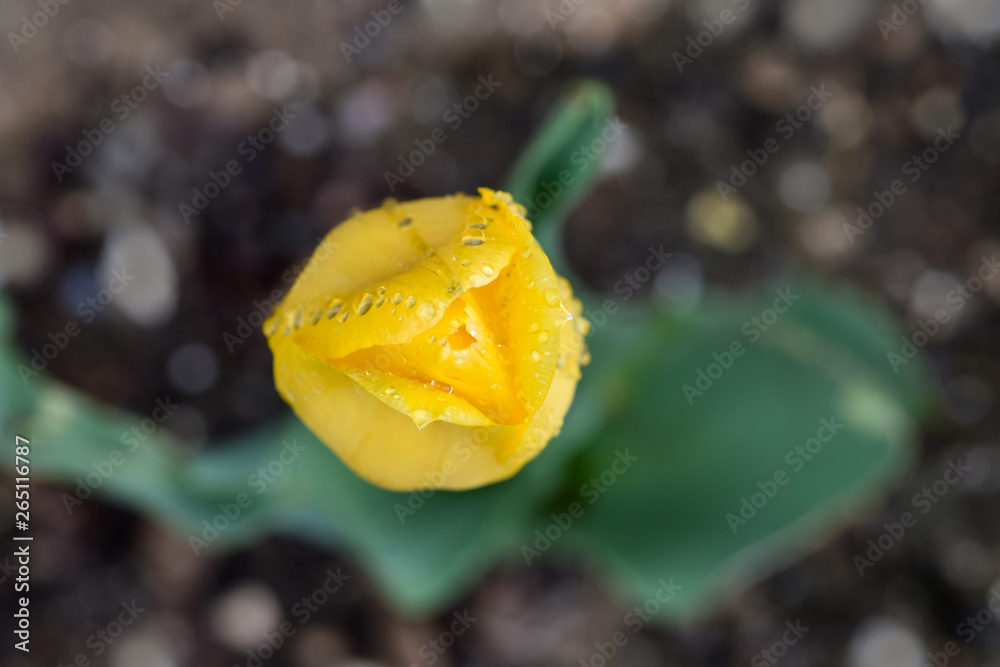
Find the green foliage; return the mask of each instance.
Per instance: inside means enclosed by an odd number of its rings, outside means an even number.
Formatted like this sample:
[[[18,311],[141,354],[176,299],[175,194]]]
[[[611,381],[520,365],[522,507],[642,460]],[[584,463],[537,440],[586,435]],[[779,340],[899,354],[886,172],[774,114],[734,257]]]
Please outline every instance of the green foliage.
[[[563,513],[570,502],[580,502],[584,512],[556,545],[588,558],[598,569],[611,569],[635,600],[650,599],[664,578],[685,587],[663,613],[677,616],[696,612],[717,595],[790,560],[849,518],[859,506],[886,490],[893,477],[905,466],[914,429],[913,415],[923,406],[922,379],[916,370],[907,366],[894,375],[884,353],[896,338],[883,316],[856,297],[802,279],[790,283],[799,299],[763,333],[748,322],[772,305],[774,294],[745,303],[714,299],[682,324],[665,312],[650,317],[642,340],[623,352],[628,382],[620,387],[616,410],[575,465],[574,491],[548,510]],[[619,476],[611,466],[620,451],[639,460]],[[544,512],[534,528],[553,523],[549,512]]]
[[[600,167],[599,160],[590,160],[580,151],[598,137],[614,113],[614,99],[610,90],[599,82],[584,80],[570,86],[512,169],[503,189],[514,195],[516,201],[523,203],[534,202],[541,214],[532,216],[537,225],[549,220],[560,220],[590,191]],[[545,183],[557,189],[555,195],[545,188]],[[578,159],[572,160],[575,152]]]
[[[179,448],[162,428],[135,449],[122,437],[144,418],[103,406],[43,375],[24,385],[16,369],[25,360],[13,350],[11,310],[0,299],[0,428],[6,452],[15,432],[31,438],[34,475],[66,484],[66,511],[77,512],[92,485],[99,497],[172,524],[199,554],[218,554],[277,532],[344,549],[361,563],[388,599],[404,612],[430,613],[460,595],[486,569],[503,560],[517,560],[554,513],[581,499],[580,487],[609,468],[618,451],[628,450],[640,460],[592,503],[583,497],[584,512],[551,548],[609,573],[639,600],[650,595],[661,577],[685,586],[671,613],[696,611],[722,589],[789,558],[846,519],[857,506],[883,490],[905,462],[914,419],[924,402],[923,381],[913,363],[895,375],[884,357],[896,339],[895,328],[872,304],[800,277],[789,283],[801,298],[752,344],[741,330],[746,320],[773,303],[773,293],[738,301],[713,295],[683,316],[658,307],[627,304],[594,327],[588,341],[592,356],[561,435],[533,462],[511,480],[474,491],[403,494],[381,490],[356,477],[294,417],[193,453]],[[598,83],[583,82],[571,90],[518,162],[507,187],[522,202],[538,194],[541,183],[570,168],[572,151],[599,134],[614,108],[610,93]],[[561,263],[557,221],[588,192],[596,172],[594,163],[545,211],[549,224],[536,227],[555,264]],[[845,426],[802,470],[792,471],[785,454],[817,433],[821,419],[833,416]],[[690,405],[682,389],[736,340],[745,344],[745,352]],[[780,469],[790,480],[734,534],[726,517]],[[590,310],[597,301],[578,280],[574,287]]]

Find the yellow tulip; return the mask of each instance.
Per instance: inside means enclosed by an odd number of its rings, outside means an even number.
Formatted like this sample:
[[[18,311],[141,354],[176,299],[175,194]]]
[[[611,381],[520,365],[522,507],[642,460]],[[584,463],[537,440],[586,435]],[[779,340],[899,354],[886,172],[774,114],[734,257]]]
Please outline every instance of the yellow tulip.
[[[403,202],[387,201],[382,207],[354,215],[328,233],[264,328],[275,359],[275,381],[279,392],[305,424],[359,476],[381,487],[399,491],[423,489],[470,489],[509,478],[536,456],[560,430],[578,381],[588,325],[567,281],[557,275],[533,236],[523,208],[505,193],[480,188],[479,196],[458,195]]]

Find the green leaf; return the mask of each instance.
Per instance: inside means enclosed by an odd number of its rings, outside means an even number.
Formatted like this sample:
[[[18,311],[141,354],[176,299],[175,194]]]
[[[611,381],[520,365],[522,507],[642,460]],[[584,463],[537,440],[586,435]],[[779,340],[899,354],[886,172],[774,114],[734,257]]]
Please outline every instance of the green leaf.
[[[511,193],[515,200],[527,206],[529,218],[540,228],[555,220],[561,220],[590,190],[599,171],[600,160],[587,158],[588,153],[580,152],[601,134],[614,112],[614,100],[612,92],[603,84],[595,80],[583,80],[569,87],[512,169],[503,189]],[[553,245],[547,245],[546,250],[557,250]]]
[[[558,503],[548,508],[534,528],[551,523],[550,512],[564,512],[571,501],[581,502],[585,512],[556,543],[603,571],[610,570],[636,601],[651,598],[664,578],[685,587],[664,611],[665,617],[694,614],[715,598],[792,559],[847,520],[865,503],[884,492],[907,465],[916,417],[926,404],[926,385],[915,361],[894,373],[885,356],[899,339],[886,317],[859,298],[801,280],[792,289],[800,298],[752,343],[753,320],[775,304],[774,292],[753,304],[715,298],[692,317],[680,319],[665,313],[651,322],[641,342],[633,341],[619,353],[631,367],[631,383],[618,387],[620,408],[577,462],[578,477]],[[812,441],[825,423],[844,424],[829,442]],[[627,470],[615,460],[621,452],[638,458]],[[742,509],[749,518],[740,516],[743,498],[762,506]],[[703,392],[686,398],[684,384]],[[743,345],[740,355],[731,355],[736,342]],[[538,536],[533,533],[524,543],[533,545]],[[794,448],[807,447],[804,456]]]

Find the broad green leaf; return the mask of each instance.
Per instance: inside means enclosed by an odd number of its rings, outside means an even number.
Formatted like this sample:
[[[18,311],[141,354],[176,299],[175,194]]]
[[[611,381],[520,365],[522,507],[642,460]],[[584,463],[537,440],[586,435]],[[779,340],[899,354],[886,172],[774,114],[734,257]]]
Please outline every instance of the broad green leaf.
[[[631,365],[631,383],[619,389],[621,407],[576,464],[577,478],[532,528],[543,528],[552,522],[550,512],[564,512],[571,502],[580,502],[585,513],[555,542],[557,549],[569,550],[603,570],[609,568],[638,602],[652,596],[664,578],[685,587],[675,601],[665,607],[665,616],[696,613],[714,598],[791,559],[849,519],[858,508],[889,489],[893,479],[905,469],[915,428],[913,420],[928,394],[915,361],[895,375],[885,357],[899,339],[885,317],[858,298],[801,280],[792,290],[801,297],[752,343],[752,318],[773,305],[774,292],[755,303],[715,300],[702,306],[696,319],[663,315],[650,325],[642,342],[621,351]],[[811,441],[825,423],[843,424],[829,442]],[[638,458],[627,470],[614,462],[620,452]],[[603,477],[614,482],[601,493],[587,483]],[[820,445],[816,453],[796,454],[795,448]],[[743,344],[743,354],[729,357],[734,342]],[[743,498],[763,506],[742,508],[748,519],[740,515]],[[685,397],[684,384],[704,392]],[[538,534],[531,534],[523,542],[534,546]]]
[[[570,86],[512,169],[503,189],[511,193],[514,199],[528,208],[528,216],[539,229],[552,221],[558,221],[588,193],[599,171],[601,152],[589,151],[591,142],[599,140],[608,123],[614,121],[614,99],[610,90],[603,84],[595,80],[583,80]],[[556,250],[555,246],[546,246],[547,252]]]

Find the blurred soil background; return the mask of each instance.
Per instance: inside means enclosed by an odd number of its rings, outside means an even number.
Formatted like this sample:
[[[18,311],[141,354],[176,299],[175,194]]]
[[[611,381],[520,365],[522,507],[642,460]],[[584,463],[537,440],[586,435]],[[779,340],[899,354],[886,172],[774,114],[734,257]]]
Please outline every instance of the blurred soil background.
[[[4,42],[0,66],[0,279],[19,312],[18,342],[29,356],[73,320],[83,328],[44,372],[143,418],[165,397],[180,405],[164,424],[188,448],[263,425],[288,410],[272,387],[270,354],[258,327],[244,337],[240,326],[274,290],[290,287],[288,269],[305,260],[331,225],[390,196],[405,199],[497,186],[567,82],[592,76],[612,86],[627,130],[602,155],[603,181],[567,222],[566,243],[572,266],[592,287],[610,289],[661,244],[676,260],[637,296],[691,308],[707,289],[750,290],[788,271],[810,271],[850,284],[890,307],[911,335],[1000,249],[1000,109],[999,10],[991,0],[931,1],[887,33],[893,5],[875,1],[583,0],[568,2],[408,0],[362,49],[351,41],[387,2],[113,2],[69,3],[16,52]],[[773,661],[793,666],[921,667],[1000,589],[1000,419],[1000,279],[989,281],[918,354],[933,376],[940,408],[924,434],[915,470],[876,507],[799,563],[788,563],[747,591],[738,591],[701,619],[671,629],[649,624],[609,662],[627,665],[774,665],[763,654],[798,620],[810,630]],[[399,618],[382,603],[356,562],[297,541],[275,538],[236,554],[194,556],[183,536],[94,498],[68,515],[58,486],[36,486],[31,655],[0,646],[0,662],[11,667],[73,664],[226,667],[269,655],[262,638],[290,621],[295,630],[265,663],[274,667],[431,664],[425,642],[446,632],[454,616],[418,621]],[[477,619],[433,665],[603,665],[594,645],[621,629],[630,606],[579,566],[550,559],[528,570],[514,554],[453,608]],[[862,577],[852,561],[957,457],[974,468]],[[986,624],[949,664],[1000,665],[1000,623]],[[726,201],[716,187],[772,136],[781,147]],[[448,136],[404,182],[390,185],[385,175],[438,127]],[[851,239],[844,229],[898,178],[907,188],[864,233]],[[903,169],[949,126],[960,137],[913,183]],[[87,322],[77,305],[98,294],[122,265],[135,279]],[[304,622],[293,609],[338,570],[351,578]],[[814,85],[834,93],[788,138],[777,124],[806,102]],[[113,124],[92,153],[65,174],[52,169],[108,117]],[[230,160],[242,168],[202,211],[183,211]],[[95,638],[133,597],[144,610],[113,643]],[[17,0],[0,7],[2,32],[19,31],[36,4]],[[473,95],[483,76],[499,85],[456,125],[447,109]],[[277,112],[295,117],[260,151],[245,145]],[[736,18],[698,52],[690,46],[726,10]],[[134,92],[151,70],[170,73],[140,95]],[[0,505],[11,510],[13,479],[3,475]],[[14,609],[6,581],[0,610]]]

